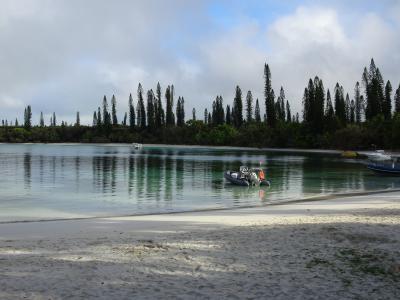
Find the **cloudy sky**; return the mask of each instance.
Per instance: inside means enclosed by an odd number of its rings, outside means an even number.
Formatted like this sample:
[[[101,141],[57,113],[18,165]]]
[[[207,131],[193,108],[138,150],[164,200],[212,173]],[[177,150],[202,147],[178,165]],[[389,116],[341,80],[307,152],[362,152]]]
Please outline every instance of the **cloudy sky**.
[[[54,110],[60,119],[72,122],[78,109],[81,113],[83,123],[91,123],[92,113],[100,103],[103,95],[116,95],[119,115],[126,111],[129,93],[136,95],[137,86],[140,81],[145,89],[155,88],[158,80],[164,89],[169,84],[175,84],[176,95],[185,97],[187,114],[195,106],[199,116],[217,95],[223,95],[225,105],[232,102],[235,85],[239,85],[245,94],[250,89],[254,96],[262,99],[264,62],[269,63],[272,73],[273,87],[277,92],[282,85],[294,111],[300,112],[302,94],[308,79],[317,75],[323,79],[326,88],[332,88],[337,81],[352,95],[355,82],[360,80],[362,71],[373,56],[385,79],[390,80],[396,88],[400,83],[400,0],[369,1],[365,0],[308,1],[228,0],[213,1],[203,0],[146,0],[141,1],[127,0],[104,1],[100,0],[0,0],[0,119],[22,119],[24,106],[31,104],[36,123],[42,110],[48,120]]]

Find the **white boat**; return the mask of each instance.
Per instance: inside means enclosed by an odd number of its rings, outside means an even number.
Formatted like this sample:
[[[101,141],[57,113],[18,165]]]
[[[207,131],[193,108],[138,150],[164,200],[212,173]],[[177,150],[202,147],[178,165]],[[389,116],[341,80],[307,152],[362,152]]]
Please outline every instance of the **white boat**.
[[[139,149],[143,148],[143,145],[139,143],[133,143],[132,146],[134,149]]]
[[[384,150],[376,150],[375,152],[367,154],[367,155],[370,160],[377,161],[385,161],[392,160],[392,156],[387,154],[386,154]]]

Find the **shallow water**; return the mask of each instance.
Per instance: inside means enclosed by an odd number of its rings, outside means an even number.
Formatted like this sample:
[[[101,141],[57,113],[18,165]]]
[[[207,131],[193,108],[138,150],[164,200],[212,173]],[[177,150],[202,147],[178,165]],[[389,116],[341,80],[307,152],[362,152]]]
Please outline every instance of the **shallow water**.
[[[135,150],[128,145],[0,144],[0,222],[11,221],[123,215],[180,211],[214,208],[236,207],[252,205],[263,205],[311,196],[342,192],[372,190],[400,187],[400,178],[396,178],[377,176],[367,170],[363,161],[342,159],[336,154],[273,152],[249,149],[155,146],[146,146],[141,150]],[[269,188],[250,188],[233,186],[224,181],[223,172],[228,169],[235,170],[241,165],[259,166],[260,162],[267,168],[267,178],[271,179],[273,185]]]

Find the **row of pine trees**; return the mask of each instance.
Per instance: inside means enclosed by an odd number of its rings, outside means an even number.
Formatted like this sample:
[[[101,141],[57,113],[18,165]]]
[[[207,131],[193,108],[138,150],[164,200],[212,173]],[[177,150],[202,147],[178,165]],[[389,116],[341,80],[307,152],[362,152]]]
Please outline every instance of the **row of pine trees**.
[[[325,92],[322,80],[317,77],[309,80],[308,85],[304,90],[303,103],[303,119],[305,123],[309,124],[316,134],[325,131],[331,131],[349,124],[359,124],[364,121],[370,121],[379,116],[383,116],[385,120],[390,120],[394,113],[400,113],[400,84],[394,95],[394,101],[392,99],[392,86],[389,80],[385,84],[382,76],[373,59],[372,58],[369,69],[365,68],[362,77],[362,84],[364,88],[364,95],[361,90],[361,86],[359,82],[355,83],[353,99],[352,100],[347,92],[346,95],[342,86],[336,83],[333,93],[333,100],[329,89]],[[391,103],[394,102],[394,110]]]
[[[359,124],[373,119],[378,116],[383,116],[384,120],[391,120],[393,113],[400,113],[400,85],[396,90],[392,101],[393,88],[389,80],[385,83],[379,69],[372,58],[369,68],[365,68],[362,77],[362,83],[356,82],[352,99],[339,83],[335,85],[332,95],[329,89],[325,91],[323,81],[317,76],[313,79],[309,79],[308,83],[304,90],[302,119],[304,124],[316,135],[325,132],[331,132],[344,127],[348,124]],[[117,102],[114,94],[111,99],[111,110],[105,95],[100,106],[93,113],[93,127],[109,130],[117,126],[129,127],[133,130],[146,130],[153,131],[166,127],[185,127],[185,100],[180,95],[175,105],[174,100],[174,86],[170,85],[166,88],[163,102],[163,95],[161,87],[158,82],[155,92],[151,89],[145,93],[140,83],[138,87],[136,106],[131,93],[128,102],[128,111],[124,115],[122,120],[118,120],[117,113]],[[279,123],[299,123],[299,114],[292,114],[289,102],[286,98],[283,87],[281,87],[277,99],[272,87],[271,72],[268,64],[264,64],[264,95],[265,113],[261,118],[260,102],[258,98],[254,103],[252,92],[248,90],[244,102],[241,88],[237,85],[232,105],[224,105],[222,96],[218,95],[212,103],[211,109],[205,108],[202,122],[210,126],[216,126],[226,124],[239,129],[245,124],[254,123],[263,123],[272,128]],[[30,104],[25,108],[23,126],[27,129],[32,128],[32,110]],[[53,112],[50,122],[50,126],[57,126],[56,114]],[[41,111],[39,125],[45,128],[45,122]],[[196,111],[193,107],[191,120],[197,122]],[[80,115],[77,111],[75,126],[80,126]],[[3,119],[2,126],[9,126],[8,121]],[[60,126],[68,126],[66,122],[62,121]],[[17,118],[14,126],[19,127]]]

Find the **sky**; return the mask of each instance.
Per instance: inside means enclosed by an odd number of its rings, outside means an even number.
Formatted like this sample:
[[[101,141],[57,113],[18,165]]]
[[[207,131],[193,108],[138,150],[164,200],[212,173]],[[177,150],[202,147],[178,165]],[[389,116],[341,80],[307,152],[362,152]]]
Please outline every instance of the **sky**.
[[[222,95],[225,105],[232,103],[236,85],[240,85],[244,97],[249,89],[264,109],[263,90],[263,65],[268,62],[272,75],[272,84],[276,95],[282,85],[293,111],[301,113],[302,95],[309,79],[317,75],[323,80],[325,88],[332,90],[338,81],[352,97],[355,83],[360,80],[363,69],[373,57],[385,80],[389,80],[396,89],[400,84],[400,0],[362,1],[253,0],[243,1],[235,0],[203,1],[193,0],[146,1],[124,0],[105,1],[101,0],[0,0],[0,119],[22,120],[25,105],[32,105],[34,123],[38,123],[41,110],[47,123],[52,113],[56,112],[58,121],[74,122],[76,111],[80,111],[82,124],[91,124],[93,111],[100,105],[104,94],[110,100],[115,93],[119,120],[127,109],[129,93],[135,96],[139,82],[145,90],[154,89],[159,81],[164,91],[168,85],[175,84],[175,97],[184,96],[187,117],[191,116],[192,107],[196,108],[198,118],[202,117],[204,108],[209,108],[217,95]]]

